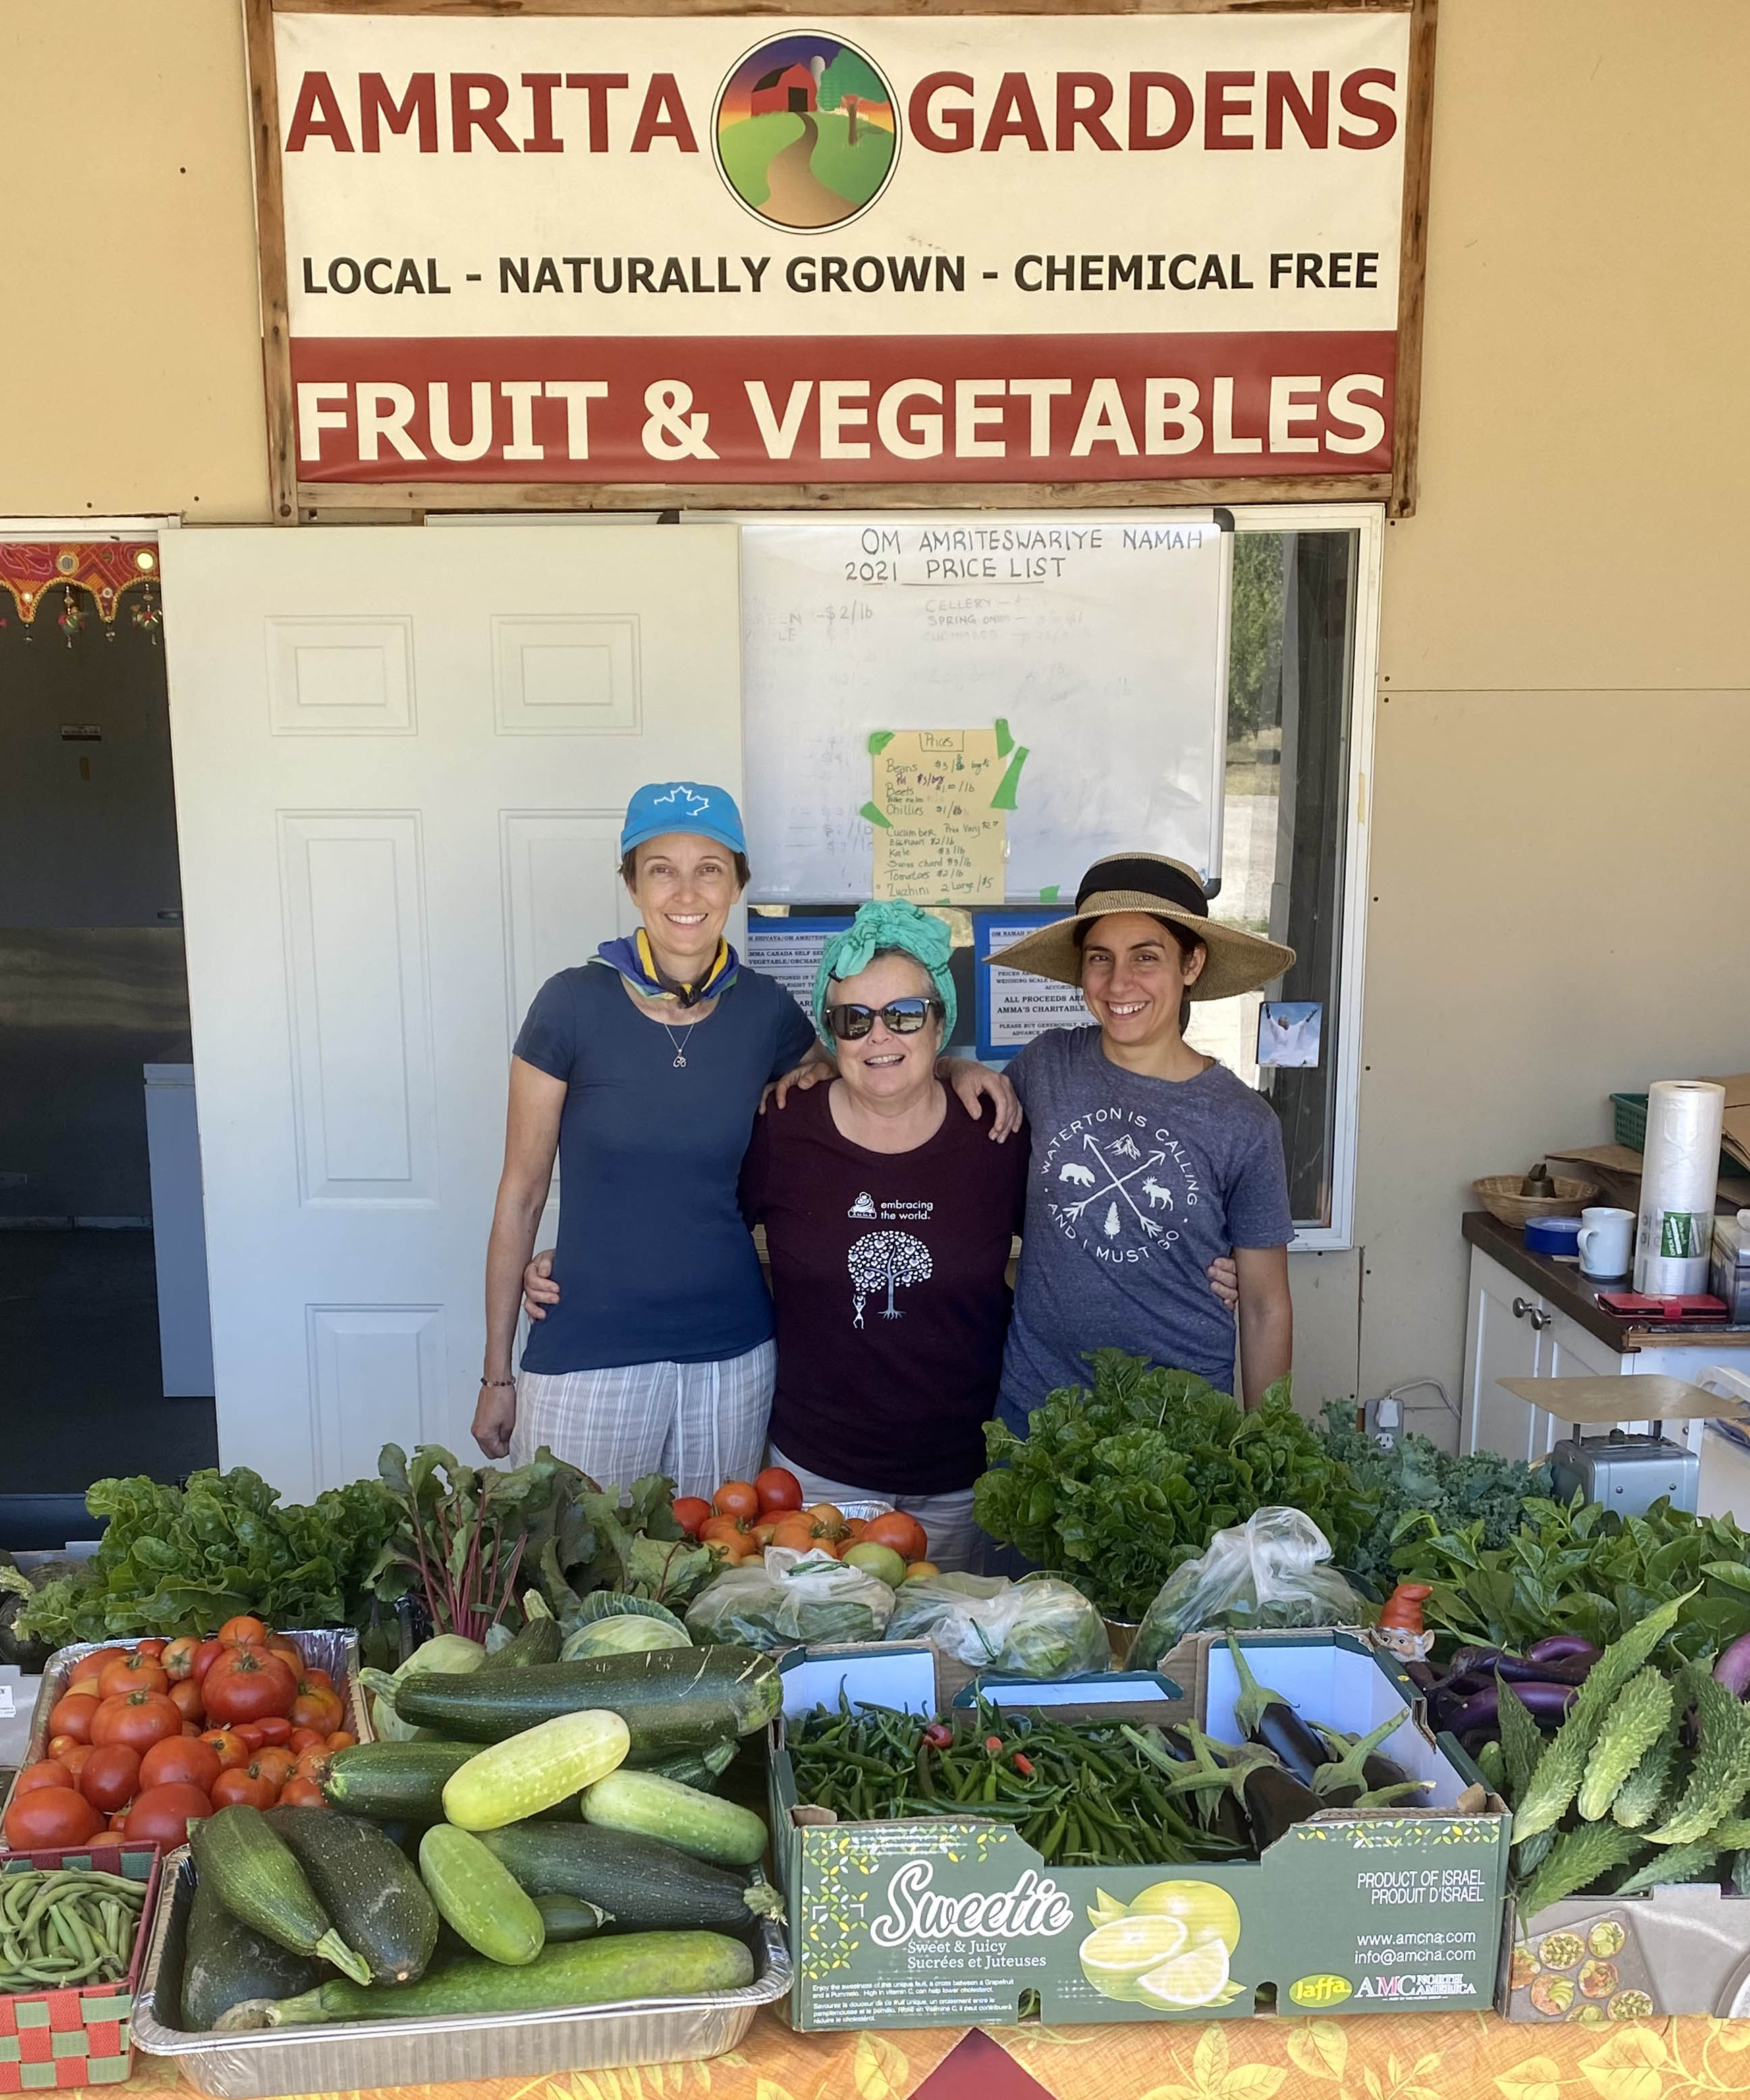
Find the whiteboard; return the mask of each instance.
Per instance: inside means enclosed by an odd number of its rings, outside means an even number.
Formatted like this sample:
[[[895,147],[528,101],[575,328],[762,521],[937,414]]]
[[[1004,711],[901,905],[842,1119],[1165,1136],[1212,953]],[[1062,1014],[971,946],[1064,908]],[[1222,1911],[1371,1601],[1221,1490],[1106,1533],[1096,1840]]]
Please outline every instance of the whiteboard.
[[[1212,880],[1220,874],[1231,536],[1209,512],[894,514],[806,520],[741,518],[745,811],[754,903],[854,902],[871,894],[870,735],[892,730],[988,728],[995,721],[1025,754],[1006,827],[1005,898],[1011,902],[1072,898],[1084,869],[1102,854],[1125,847],[1169,854]]]

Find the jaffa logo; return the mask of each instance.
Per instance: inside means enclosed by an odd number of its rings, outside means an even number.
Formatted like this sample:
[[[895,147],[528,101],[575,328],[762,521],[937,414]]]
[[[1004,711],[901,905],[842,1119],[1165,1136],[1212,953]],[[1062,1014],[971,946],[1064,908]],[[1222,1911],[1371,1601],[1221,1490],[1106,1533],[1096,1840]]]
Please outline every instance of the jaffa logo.
[[[795,230],[824,230],[843,225],[864,212],[885,189],[897,161],[900,131],[891,88],[865,52],[834,35],[798,31],[764,42],[746,55],[730,73],[718,98],[714,128],[717,160],[727,184],[749,210],[772,225]]]

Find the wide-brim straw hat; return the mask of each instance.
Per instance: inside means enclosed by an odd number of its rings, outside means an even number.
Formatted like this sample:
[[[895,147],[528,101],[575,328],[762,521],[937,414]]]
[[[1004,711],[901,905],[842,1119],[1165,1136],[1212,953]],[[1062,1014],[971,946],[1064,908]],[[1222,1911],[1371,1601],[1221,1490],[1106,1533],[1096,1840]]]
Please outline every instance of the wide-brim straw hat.
[[[1296,960],[1293,949],[1209,917],[1208,897],[1193,870],[1165,856],[1139,852],[1111,854],[1093,864],[1081,880],[1072,915],[1032,932],[988,960],[1007,968],[1078,986],[1081,982],[1082,958],[1077,933],[1110,914],[1136,911],[1182,925],[1205,945],[1208,955],[1201,973],[1188,991],[1192,1000],[1219,999],[1257,989],[1284,974]]]

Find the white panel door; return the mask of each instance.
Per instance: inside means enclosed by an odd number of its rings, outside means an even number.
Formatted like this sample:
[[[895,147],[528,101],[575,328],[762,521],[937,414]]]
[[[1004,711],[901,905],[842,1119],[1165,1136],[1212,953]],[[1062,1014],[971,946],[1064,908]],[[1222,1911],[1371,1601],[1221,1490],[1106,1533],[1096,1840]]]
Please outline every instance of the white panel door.
[[[465,1445],[480,1370],[484,1254],[502,1154],[507,1057],[515,1030],[538,984],[630,924],[615,866],[619,823],[630,792],[649,778],[699,777],[741,788],[737,549],[733,527],[554,525],[511,533],[490,527],[183,530],[161,542],[170,706],[205,1202],[221,1463],[250,1465],[293,1499],[372,1471],[382,1440]]]

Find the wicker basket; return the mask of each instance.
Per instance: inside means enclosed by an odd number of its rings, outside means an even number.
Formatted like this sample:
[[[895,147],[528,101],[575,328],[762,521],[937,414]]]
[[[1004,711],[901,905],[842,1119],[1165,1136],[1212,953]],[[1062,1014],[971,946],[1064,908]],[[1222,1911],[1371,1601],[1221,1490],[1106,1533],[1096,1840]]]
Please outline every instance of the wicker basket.
[[[1554,1195],[1544,1197],[1527,1197],[1518,1193],[1524,1177],[1523,1173],[1482,1177],[1473,1185],[1485,1209],[1502,1224],[1521,1228],[1531,1219],[1574,1213],[1598,1198],[1601,1188],[1594,1183],[1563,1177],[1553,1177]]]

